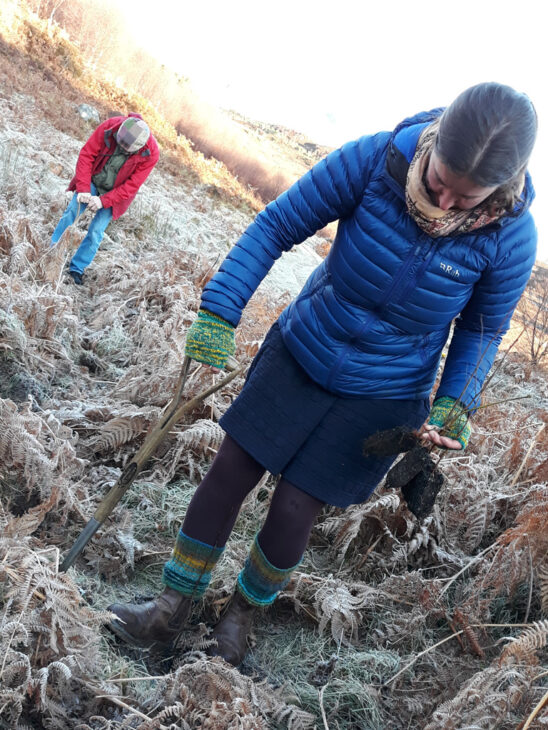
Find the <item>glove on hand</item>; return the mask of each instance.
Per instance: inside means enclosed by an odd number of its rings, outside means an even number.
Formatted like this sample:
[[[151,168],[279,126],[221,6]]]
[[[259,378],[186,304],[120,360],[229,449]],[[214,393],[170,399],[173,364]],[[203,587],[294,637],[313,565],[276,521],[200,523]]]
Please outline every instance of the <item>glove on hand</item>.
[[[435,400],[428,421],[428,425],[439,427],[441,435],[457,440],[461,445],[462,449],[466,449],[471,433],[471,428],[465,407],[457,400],[449,396],[444,396]]]
[[[95,212],[102,208],[103,206],[99,196],[91,196],[88,203],[88,209],[93,212]]]
[[[77,202],[81,204],[88,204],[90,200],[91,196],[91,193],[82,192],[77,194]]]
[[[197,318],[191,326],[187,334],[185,350],[185,356],[202,363],[218,368],[224,368],[229,357],[235,353],[235,328],[229,323],[220,317],[200,308]]]

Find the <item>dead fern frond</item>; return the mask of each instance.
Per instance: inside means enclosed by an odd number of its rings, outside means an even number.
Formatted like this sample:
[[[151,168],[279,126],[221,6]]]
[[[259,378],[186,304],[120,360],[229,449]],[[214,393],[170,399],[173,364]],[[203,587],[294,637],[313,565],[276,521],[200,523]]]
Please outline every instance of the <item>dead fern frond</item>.
[[[474,615],[480,620],[488,620],[492,602],[499,596],[513,596],[520,584],[531,580],[531,567],[543,563],[548,550],[548,534],[545,527],[548,516],[548,502],[543,488],[535,488],[529,495],[517,517],[515,526],[504,531],[497,539],[490,559],[482,558],[477,573],[466,589],[467,598],[460,605],[461,609]]]
[[[456,728],[475,727],[491,728],[500,727],[503,720],[515,708],[519,705],[533,678],[533,669],[529,667],[518,668],[509,666],[499,667],[492,666],[476,674],[461,687],[453,699],[443,703],[434,711],[424,730],[455,730]]]
[[[28,420],[18,412],[15,404],[10,401],[0,401],[0,423],[2,427],[0,433],[0,461],[8,468],[18,470],[25,481],[26,488],[30,491],[36,484],[45,487],[51,485],[53,470],[53,466],[38,436],[43,428],[39,418],[35,416]]]
[[[331,577],[322,583],[315,593],[314,602],[314,609],[319,620],[319,631],[322,632],[329,623],[332,636],[336,642],[350,643],[356,637],[359,623],[361,619],[361,610],[372,603],[375,595],[375,590],[368,585],[360,583],[348,584]]]
[[[101,431],[100,435],[89,444],[95,453],[105,452],[110,453],[114,452],[121,446],[132,441],[139,436],[146,432],[150,422],[142,416],[131,416],[129,417],[115,418],[105,424]]]
[[[224,436],[224,432],[217,422],[206,419],[199,419],[195,423],[176,434],[175,443],[163,457],[154,467],[151,478],[162,483],[170,482],[182,466],[194,477],[195,463],[199,459],[204,465],[204,457],[210,457],[218,449]],[[199,457],[194,460],[194,456]]]
[[[76,237],[74,229],[71,227],[65,231],[62,237],[56,245],[46,250],[40,257],[36,263],[37,274],[41,280],[53,285],[57,286],[62,276],[64,267],[72,254],[72,249],[75,249]]]
[[[186,654],[180,666],[163,681],[153,702],[161,697],[163,703],[171,707],[180,702],[186,709],[185,718],[192,728],[198,726],[198,721],[205,722],[205,726],[217,730],[245,728],[251,730],[270,727],[269,720],[280,721],[283,717],[287,727],[296,730],[310,730],[316,725],[314,716],[286,702],[284,688],[276,689],[264,682],[258,682],[240,673],[221,660],[207,660],[201,653]]]
[[[510,662],[532,664],[538,661],[534,655],[536,651],[545,647],[548,641],[548,619],[543,621],[535,622],[532,627],[521,633],[519,637],[513,640],[505,646],[501,654],[500,661],[500,665],[512,663]]]
[[[548,554],[544,560],[538,565],[537,570],[541,599],[541,609],[544,614],[548,614]]]
[[[482,658],[485,658],[485,653],[482,648],[479,641],[476,630],[471,627],[470,623],[458,608],[454,613],[454,619],[457,626],[462,627],[464,635],[467,639],[474,654]]]
[[[391,492],[381,496],[374,500],[358,505],[354,505],[349,508],[341,515],[337,514],[326,518],[318,524],[317,529],[327,535],[334,534],[334,544],[337,549],[339,558],[343,560],[352,542],[358,537],[365,518],[371,516],[376,516],[382,521],[388,513],[394,513],[399,508],[401,501],[399,494]]]
[[[60,488],[53,487],[49,498],[35,507],[28,510],[23,516],[11,518],[4,527],[4,534],[8,537],[15,537],[22,538],[31,535],[43,521],[48,513],[58,504],[60,496]]]

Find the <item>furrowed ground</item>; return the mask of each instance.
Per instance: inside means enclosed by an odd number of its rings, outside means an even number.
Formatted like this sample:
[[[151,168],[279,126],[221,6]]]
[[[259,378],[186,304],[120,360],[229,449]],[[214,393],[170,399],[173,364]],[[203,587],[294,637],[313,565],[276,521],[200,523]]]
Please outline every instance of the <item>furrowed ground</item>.
[[[254,646],[239,671],[205,656],[209,631],[227,600],[254,535],[266,512],[275,482],[270,476],[247,500],[208,592],[174,655],[160,658],[118,644],[104,627],[108,603],[156,595],[161,573],[188,503],[223,436],[217,421],[243,385],[241,377],[213,395],[175,427],[117,508],[66,575],[58,570],[60,561],[172,397],[182,363],[185,334],[198,309],[201,289],[263,202],[214,158],[204,158],[147,99],[87,73],[77,47],[51,26],[6,1],[0,15],[0,728],[138,728],[399,730],[546,728],[548,605],[548,458],[545,293],[544,272],[539,268],[498,357],[465,455],[443,455],[438,466],[447,479],[432,515],[419,524],[398,493],[381,485],[368,503],[343,510],[328,507],[320,516],[304,560],[286,591],[257,624]],[[81,145],[93,128],[75,112],[79,103],[92,103],[105,118],[111,110],[142,112],[159,138],[163,157],[126,216],[111,226],[82,288],[75,287],[64,271],[87,225],[85,215],[51,251],[48,239],[69,198],[64,192]],[[326,251],[326,240],[315,237],[282,257],[247,308],[237,332],[238,360],[248,365],[267,329]],[[197,368],[192,370],[185,396],[190,398],[219,378]]]

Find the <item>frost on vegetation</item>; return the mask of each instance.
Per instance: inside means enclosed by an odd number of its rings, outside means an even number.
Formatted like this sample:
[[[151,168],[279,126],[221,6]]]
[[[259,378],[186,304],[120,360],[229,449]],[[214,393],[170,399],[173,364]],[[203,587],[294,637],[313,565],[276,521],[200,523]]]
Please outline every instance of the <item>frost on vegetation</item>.
[[[121,324],[117,323],[106,331],[97,342],[96,348],[96,352],[99,357],[105,358],[119,366],[127,365],[130,354],[133,348],[133,343],[131,338]]]
[[[75,706],[73,679],[85,685],[95,671],[99,657],[99,629],[108,615],[92,610],[82,602],[69,576],[57,574],[55,549],[32,550],[28,541],[3,536],[0,540],[0,586],[9,586],[9,592],[0,589],[0,598],[3,607],[0,622],[0,716],[16,728],[24,724],[32,708],[38,711],[46,723],[65,723],[71,707]],[[92,692],[83,693],[77,701],[91,710],[96,702]]]
[[[20,181],[23,171],[23,155],[20,149],[13,140],[8,141],[0,139],[0,189],[5,200],[8,201],[13,198],[16,188]]]
[[[67,575],[58,574],[58,563],[172,399],[181,370],[186,332],[196,315],[200,291],[251,218],[210,196],[203,186],[174,185],[173,179],[155,169],[128,215],[112,226],[81,288],[75,287],[64,272],[86,224],[70,229],[52,250],[48,239],[66,204],[67,153],[75,158],[81,143],[48,126],[28,101],[19,101],[32,136],[13,153],[19,106],[12,100],[1,100],[0,137],[0,716],[14,727],[128,727],[289,728],[411,728],[518,727],[545,694],[548,589],[547,480],[548,433],[541,430],[547,409],[546,376],[542,370],[525,377],[527,362],[506,358],[483,397],[494,404],[475,415],[473,440],[464,455],[443,455],[438,466],[447,480],[432,514],[420,524],[407,509],[400,493],[381,486],[369,502],[343,510],[328,507],[320,514],[303,561],[278,602],[261,618],[255,633],[257,642],[240,672],[202,655],[206,630],[228,598],[250,545],[267,512],[276,479],[269,477],[247,498],[203,604],[197,610],[195,647],[159,669],[148,655],[127,654],[102,631],[104,607],[119,596],[142,599],[158,590],[161,570],[193,492],[211,462],[223,435],[218,423],[244,382],[241,377],[196,407],[171,430],[123,500]],[[294,295],[318,260],[311,241],[282,256],[247,309],[238,332],[238,358],[248,364],[277,312]],[[183,399],[190,399],[219,377],[192,366]],[[113,695],[142,713],[137,715],[99,695]],[[162,676],[149,682],[120,682],[138,676]]]

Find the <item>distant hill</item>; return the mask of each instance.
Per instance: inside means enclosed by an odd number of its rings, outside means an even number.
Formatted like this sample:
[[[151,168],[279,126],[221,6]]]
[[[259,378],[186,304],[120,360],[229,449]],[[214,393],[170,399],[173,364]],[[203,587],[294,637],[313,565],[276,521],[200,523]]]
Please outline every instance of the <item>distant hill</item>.
[[[141,112],[150,124],[163,149],[185,166],[175,165],[177,175],[197,177],[214,186],[222,197],[229,197],[235,205],[248,205],[256,212],[289,186],[329,151],[298,132],[276,125],[250,120],[235,112],[225,112],[201,100],[189,81],[159,63],[128,36],[121,13],[103,0],[62,2],[26,0],[3,0],[0,6],[0,40],[7,44],[0,52],[20,69],[18,73],[5,72],[11,88],[32,93],[47,119],[58,128],[84,137],[88,126],[76,123],[71,112],[75,104],[87,103],[97,107],[102,120],[116,113]],[[109,18],[109,33],[105,35],[96,31],[106,12]],[[22,69],[28,70],[28,77],[23,79]],[[57,94],[61,97],[57,103],[51,103]]]
[[[331,147],[320,145],[314,142],[304,134],[281,125],[249,119],[236,111],[228,109],[227,113],[239,126],[244,132],[263,146],[271,148],[275,156],[273,160],[274,164],[285,167],[289,170],[293,170],[297,174],[302,174],[302,171],[311,167],[332,151]]]

